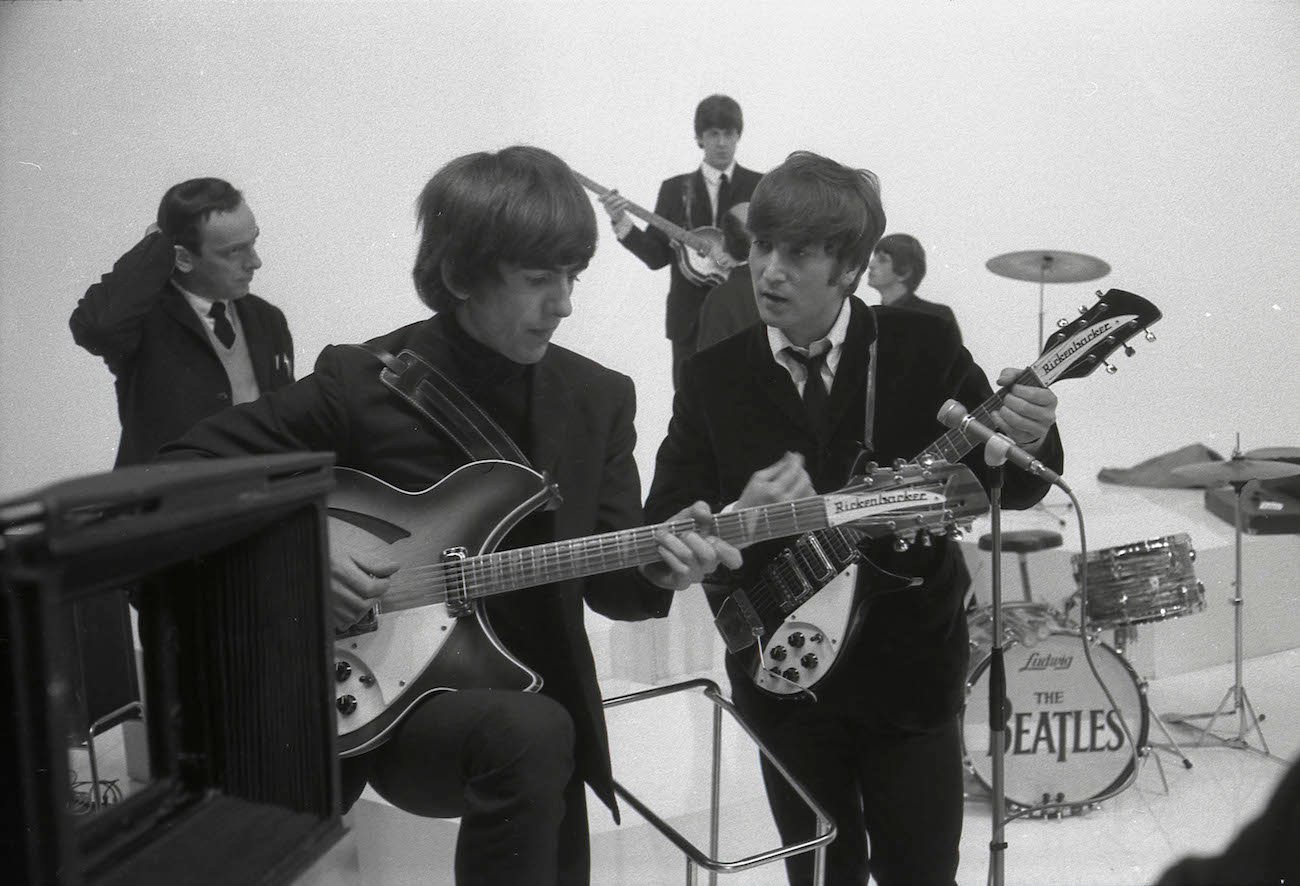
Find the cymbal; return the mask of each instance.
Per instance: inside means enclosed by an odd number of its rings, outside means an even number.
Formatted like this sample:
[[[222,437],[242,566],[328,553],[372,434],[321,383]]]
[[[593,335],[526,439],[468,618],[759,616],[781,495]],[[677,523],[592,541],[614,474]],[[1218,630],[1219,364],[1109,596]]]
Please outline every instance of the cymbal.
[[[1208,486],[1217,486],[1259,480],[1268,480],[1300,474],[1300,465],[1285,462],[1237,458],[1224,461],[1196,463],[1173,468],[1172,473],[1186,479]]]
[[[1058,283],[1069,283],[1090,281],[1107,275],[1111,269],[1107,263],[1096,257],[1078,253],[1054,250],[1029,250],[1000,255],[986,261],[986,268],[996,274],[1013,279],[1035,282]]]
[[[1248,459],[1287,461],[1300,461],[1300,447],[1265,447],[1244,452],[1244,457]]]

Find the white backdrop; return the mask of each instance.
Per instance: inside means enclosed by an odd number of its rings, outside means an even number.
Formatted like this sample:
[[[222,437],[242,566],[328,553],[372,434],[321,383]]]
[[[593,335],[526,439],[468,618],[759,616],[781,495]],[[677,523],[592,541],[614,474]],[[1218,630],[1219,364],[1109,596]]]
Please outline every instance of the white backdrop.
[[[111,465],[118,426],[110,376],[102,363],[74,346],[66,322],[77,299],[144,231],[166,186],[195,174],[224,176],[244,190],[263,231],[255,291],[284,308],[296,338],[300,375],[326,343],[364,339],[424,315],[408,278],[415,245],[413,202],[426,177],[454,155],[524,142],[551,148],[587,175],[651,206],[659,181],[699,162],[690,123],[695,102],[715,90],[735,96],[746,111],[740,162],[762,171],[801,147],[880,173],[891,230],[913,233],[928,247],[931,268],[921,294],[953,305],[975,357],[991,372],[1034,359],[1038,286],[994,276],[983,265],[994,254],[1033,248],[1073,250],[1103,257],[1114,271],[1098,283],[1048,286],[1048,323],[1090,301],[1094,287],[1134,290],[1164,309],[1157,337],[1113,377],[1102,374],[1058,386],[1071,482],[1085,485],[1101,466],[1123,466],[1197,440],[1228,454],[1238,431],[1245,447],[1300,444],[1296,350],[1300,185],[1300,5],[1290,0],[1090,0],[929,0],[914,3],[596,2],[40,2],[0,3],[0,496]],[[668,345],[661,335],[667,271],[650,272],[616,244],[602,217],[602,242],[558,340],[635,377],[640,399],[638,458],[646,480],[670,410]]]

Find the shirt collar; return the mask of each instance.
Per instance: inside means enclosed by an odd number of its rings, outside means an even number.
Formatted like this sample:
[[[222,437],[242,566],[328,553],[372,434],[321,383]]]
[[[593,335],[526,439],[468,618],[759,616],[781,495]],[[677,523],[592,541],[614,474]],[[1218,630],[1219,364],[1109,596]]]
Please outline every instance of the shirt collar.
[[[215,301],[223,301],[227,307],[227,315],[233,323],[235,312],[231,309],[232,300],[215,300],[204,298],[193,293],[186,289],[173,278],[169,281],[185,298],[188,303],[198,316],[204,320],[208,320],[211,306]]]
[[[726,170],[719,170],[712,166],[706,163],[702,163],[700,169],[703,176],[707,184],[711,186],[718,186],[722,175],[725,173],[730,181],[734,181],[734,172],[737,165],[734,160]]]
[[[847,335],[850,316],[849,298],[845,297],[835,321],[826,336],[810,344],[807,348],[794,345],[781,329],[770,326],[766,328],[768,341],[774,360],[786,367],[791,358],[783,353],[788,347],[804,354],[825,350],[827,346],[821,342],[829,342],[829,348],[825,365],[833,376],[836,371]]]

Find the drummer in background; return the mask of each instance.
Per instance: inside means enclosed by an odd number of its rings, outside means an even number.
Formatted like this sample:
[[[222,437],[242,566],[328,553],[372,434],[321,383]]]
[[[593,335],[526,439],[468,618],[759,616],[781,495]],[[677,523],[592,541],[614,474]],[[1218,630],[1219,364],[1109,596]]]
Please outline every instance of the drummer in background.
[[[895,233],[884,236],[876,246],[867,268],[867,285],[880,293],[883,305],[917,311],[939,317],[954,330],[958,343],[962,341],[960,329],[952,309],[946,305],[922,299],[915,293],[926,273],[926,258],[924,249],[916,238],[908,234]]]

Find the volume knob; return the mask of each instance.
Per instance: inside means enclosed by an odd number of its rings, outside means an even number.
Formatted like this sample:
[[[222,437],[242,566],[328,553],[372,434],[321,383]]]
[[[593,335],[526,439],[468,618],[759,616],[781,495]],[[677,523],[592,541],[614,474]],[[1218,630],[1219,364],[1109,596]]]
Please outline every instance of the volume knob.
[[[352,694],[347,694],[336,698],[336,706],[339,712],[345,716],[350,715],[356,711],[357,707],[357,700]]]

